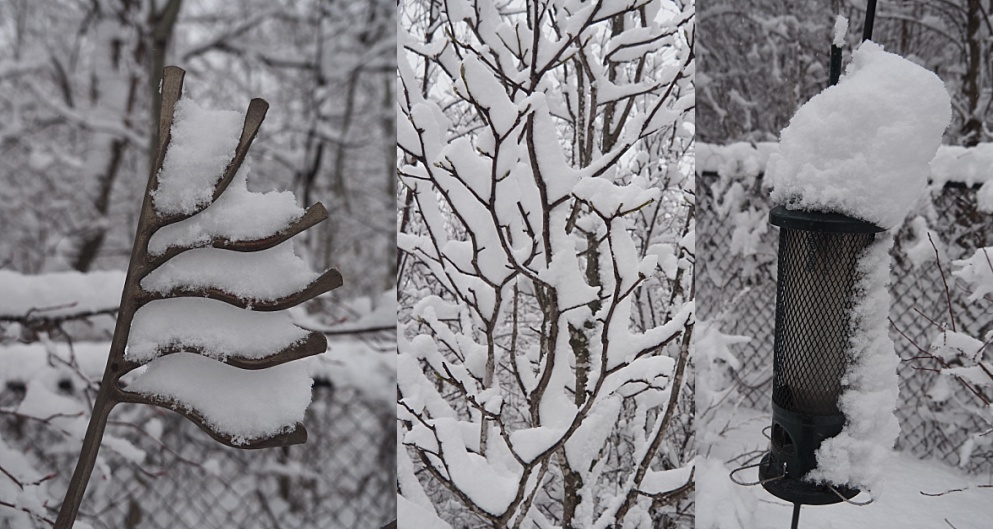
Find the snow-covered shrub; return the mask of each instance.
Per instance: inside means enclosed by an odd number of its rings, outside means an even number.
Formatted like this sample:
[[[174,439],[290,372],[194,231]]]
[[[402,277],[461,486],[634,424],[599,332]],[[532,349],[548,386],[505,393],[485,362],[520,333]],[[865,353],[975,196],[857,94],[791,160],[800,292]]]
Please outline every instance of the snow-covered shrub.
[[[954,320],[938,331],[929,347],[921,347],[922,363],[928,360],[926,368],[938,370],[940,375],[926,394],[934,403],[947,411],[945,419],[957,424],[968,424],[970,418],[975,419],[983,427],[970,433],[969,437],[959,450],[959,466],[966,467],[976,451],[987,451],[993,444],[993,328],[983,336],[976,336],[956,330]],[[988,314],[993,306],[993,246],[979,249],[968,258],[954,261],[952,275],[967,285],[971,293],[969,300],[974,303],[986,304]],[[958,387],[965,388],[966,392],[954,391]]]
[[[402,510],[438,527],[484,523],[504,527],[634,527],[687,526],[694,450],[692,398],[688,396],[688,352],[693,326],[694,201],[692,172],[693,8],[664,3],[531,1],[523,11],[489,2],[457,0],[443,5],[411,2],[401,8],[398,104],[398,172],[403,189],[398,198],[401,302],[398,368],[398,477]]]

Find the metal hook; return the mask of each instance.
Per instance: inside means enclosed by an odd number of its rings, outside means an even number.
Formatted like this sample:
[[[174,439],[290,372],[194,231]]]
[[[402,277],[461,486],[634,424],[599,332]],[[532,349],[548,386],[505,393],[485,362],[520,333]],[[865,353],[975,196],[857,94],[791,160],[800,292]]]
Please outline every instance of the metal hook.
[[[869,500],[865,502],[859,502],[853,501],[844,497],[833,485],[827,484],[828,488],[842,500],[846,503],[861,507],[866,506],[873,503],[874,499],[870,496]]]
[[[766,479],[753,482],[748,482],[740,481],[735,478],[735,474],[741,471],[761,466],[762,462],[754,464],[743,466],[735,469],[730,472],[729,477],[735,484],[742,486],[753,486],[771,482],[784,478],[786,474],[786,466],[784,461],[783,475],[781,475]]]

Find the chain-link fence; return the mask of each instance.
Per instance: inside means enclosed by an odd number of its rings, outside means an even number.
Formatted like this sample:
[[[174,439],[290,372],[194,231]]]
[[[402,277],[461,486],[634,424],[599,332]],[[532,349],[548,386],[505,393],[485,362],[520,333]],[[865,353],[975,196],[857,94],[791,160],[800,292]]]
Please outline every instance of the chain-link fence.
[[[950,183],[934,193],[928,206],[930,229],[943,253],[940,264],[933,260],[919,265],[906,254],[909,247],[922,242],[908,223],[895,234],[890,290],[892,297],[890,333],[900,357],[900,396],[897,413],[902,429],[896,446],[920,457],[933,457],[951,464],[959,464],[960,450],[972,432],[984,431],[975,416],[962,411],[962,403],[975,402],[964,388],[951,387],[952,397],[942,402],[928,396],[942,377],[927,359],[920,358],[919,346],[926,349],[953,312],[957,329],[978,337],[993,329],[992,308],[980,302],[967,302],[968,292],[950,276],[951,261],[971,255],[978,248],[993,245],[993,216],[981,214],[977,209],[975,188]],[[768,190],[762,188],[762,175],[732,176],[708,172],[698,175],[697,256],[698,316],[706,320],[719,320],[723,333],[750,336],[751,342],[734,346],[741,365],[734,373],[743,405],[769,411],[772,392],[772,364],[776,291],[776,256],[778,230],[768,226]],[[993,453],[976,452],[969,459],[966,468],[972,472],[993,473]]]
[[[148,406],[120,405],[112,415],[106,436],[115,440],[126,439],[143,454],[117,448],[105,438],[98,464],[91,479],[78,519],[98,529],[377,529],[395,518],[396,451],[395,422],[392,407],[368,398],[357,388],[337,386],[327,380],[315,379],[314,398],[304,422],[310,435],[305,445],[251,451],[237,450],[218,444],[180,415]],[[53,470],[57,475],[48,485],[53,497],[62,497],[80,446],[67,440],[54,424],[5,413],[0,419],[1,439],[33,460],[35,468]],[[23,394],[23,388],[10,383],[0,391],[1,400],[12,406]]]

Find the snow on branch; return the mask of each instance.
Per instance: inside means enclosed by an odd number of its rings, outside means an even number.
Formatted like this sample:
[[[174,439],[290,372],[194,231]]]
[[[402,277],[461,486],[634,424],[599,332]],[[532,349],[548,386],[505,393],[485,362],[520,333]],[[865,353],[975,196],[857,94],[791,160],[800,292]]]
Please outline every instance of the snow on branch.
[[[14,321],[21,322],[62,320],[83,318],[98,314],[110,314],[116,312],[120,299],[119,293],[123,287],[125,274],[119,271],[104,271],[87,273],[65,272],[36,275],[27,275],[7,270],[0,270],[0,291],[4,294],[0,302],[0,321]]]
[[[343,284],[335,269],[317,275],[294,253],[291,237],[328,217],[320,203],[305,211],[297,207],[291,193],[258,194],[247,191],[247,154],[269,107],[263,99],[252,99],[243,121],[237,112],[204,110],[189,100],[181,100],[184,70],[168,66],[163,73],[159,144],[145,194],[109,357],[77,466],[55,527],[68,529],[73,523],[95,461],[111,409],[120,402],[148,404],[179,412],[219,442],[236,448],[265,448],[306,442],[307,434],[301,422],[311,398],[311,379],[306,364],[291,361],[325,352],[327,344],[325,335],[297,327],[284,311]]]

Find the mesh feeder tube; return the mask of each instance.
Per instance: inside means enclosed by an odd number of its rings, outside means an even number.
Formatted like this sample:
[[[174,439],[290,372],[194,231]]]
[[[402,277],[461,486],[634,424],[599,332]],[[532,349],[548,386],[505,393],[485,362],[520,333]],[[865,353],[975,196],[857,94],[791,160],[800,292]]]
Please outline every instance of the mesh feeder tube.
[[[842,381],[850,361],[848,353],[851,334],[850,320],[855,302],[859,258],[883,229],[869,223],[838,214],[793,211],[779,205],[770,212],[770,223],[780,228],[774,348],[774,368],[772,401],[773,415],[769,450],[759,466],[760,482],[769,493],[794,504],[827,505],[853,498],[859,490],[815,484],[802,478],[816,467],[816,452],[823,440],[839,435],[845,423],[845,417],[837,405],[844,386]]]

